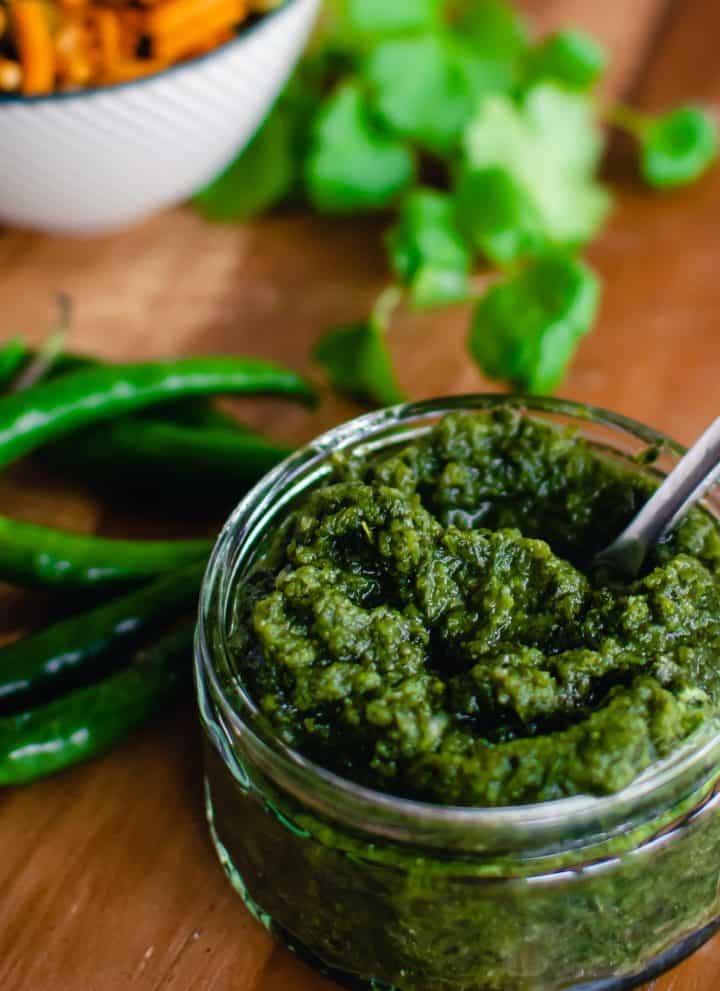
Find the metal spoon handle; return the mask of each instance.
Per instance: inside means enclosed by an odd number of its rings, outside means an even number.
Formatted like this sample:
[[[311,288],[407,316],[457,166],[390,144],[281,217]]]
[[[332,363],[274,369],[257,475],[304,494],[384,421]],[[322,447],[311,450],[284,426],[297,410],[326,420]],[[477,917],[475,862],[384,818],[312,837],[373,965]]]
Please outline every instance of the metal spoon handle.
[[[720,477],[720,418],[718,418],[695,443],[623,532],[613,543],[596,557],[596,563],[607,565],[631,577],[637,575],[651,547],[676,527],[690,508],[697,503]]]

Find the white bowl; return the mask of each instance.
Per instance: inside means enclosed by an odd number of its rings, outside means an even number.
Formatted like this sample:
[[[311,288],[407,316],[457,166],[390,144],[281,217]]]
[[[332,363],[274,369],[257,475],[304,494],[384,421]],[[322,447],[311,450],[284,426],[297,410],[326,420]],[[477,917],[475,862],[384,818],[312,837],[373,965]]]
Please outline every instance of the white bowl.
[[[289,0],[282,8],[270,13],[232,41],[205,56],[144,79],[110,87],[39,97],[0,97],[0,221],[49,231],[97,233],[129,225],[154,211],[182,201],[209,181],[250,141],[300,57],[321,0]]]

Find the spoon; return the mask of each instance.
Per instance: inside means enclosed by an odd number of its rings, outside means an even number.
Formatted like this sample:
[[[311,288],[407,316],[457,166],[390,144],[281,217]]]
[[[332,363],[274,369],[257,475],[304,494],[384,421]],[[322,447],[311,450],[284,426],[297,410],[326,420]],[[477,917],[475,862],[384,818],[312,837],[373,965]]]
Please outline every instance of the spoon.
[[[674,530],[686,514],[720,478],[720,418],[718,418],[695,443],[617,539],[595,556],[594,564],[608,567],[629,579],[637,577],[651,548]]]

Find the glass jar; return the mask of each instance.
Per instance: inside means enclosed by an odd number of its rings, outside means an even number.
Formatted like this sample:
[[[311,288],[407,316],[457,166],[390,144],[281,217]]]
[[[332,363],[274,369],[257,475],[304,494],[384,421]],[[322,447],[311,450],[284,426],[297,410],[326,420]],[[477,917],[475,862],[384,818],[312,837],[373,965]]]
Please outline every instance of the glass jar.
[[[694,950],[720,926],[720,732],[717,724],[708,722],[671,758],[653,766],[623,792],[607,797],[576,797],[537,805],[494,808],[453,808],[399,799],[358,786],[310,762],[261,730],[255,705],[238,678],[227,645],[233,593],[273,531],[300,497],[329,476],[331,455],[340,450],[366,454],[410,442],[451,411],[490,409],[510,402],[547,421],[575,427],[593,446],[641,471],[664,474],[676,463],[683,449],[651,429],[614,414],[557,400],[471,396],[403,406],[365,416],[329,432],[270,473],[240,504],[220,535],[205,580],[197,635],[196,674],[201,717],[205,732],[207,811],[214,843],[228,876],[252,913],[283,941],[349,988],[385,988],[409,991],[624,991],[652,978]],[[720,516],[720,503],[711,495],[706,508]]]

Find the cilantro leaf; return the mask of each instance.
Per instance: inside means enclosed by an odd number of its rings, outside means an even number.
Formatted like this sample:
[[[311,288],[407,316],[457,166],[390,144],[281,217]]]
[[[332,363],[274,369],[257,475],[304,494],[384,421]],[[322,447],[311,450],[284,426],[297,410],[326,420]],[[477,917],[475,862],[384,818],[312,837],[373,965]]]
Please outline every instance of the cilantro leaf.
[[[420,188],[410,194],[403,205],[398,224],[386,235],[392,268],[403,283],[409,287],[413,303],[420,307],[440,305],[465,298],[468,293],[468,279],[471,261],[470,253],[456,225],[454,201],[450,196],[427,189]]]
[[[469,340],[469,350],[486,375],[511,382],[517,388],[532,393],[549,393],[561,382],[581,337],[590,330],[595,318],[599,296],[599,283],[593,272],[583,263],[567,253],[552,252],[537,258],[524,269],[489,289],[475,309]]]
[[[687,184],[699,178],[718,157],[718,129],[716,124],[705,111],[698,107],[685,106],[674,110],[663,116],[651,120],[641,136],[641,165],[643,176],[650,185],[659,188],[667,188]]]
[[[507,170],[496,166],[477,170],[464,170],[459,179],[456,190],[457,214],[461,228],[471,245],[493,262],[504,265],[526,255],[537,252],[544,244],[543,224],[538,211],[523,188]]]
[[[341,0],[335,4],[339,9],[339,16],[350,33],[375,36],[379,37],[416,31],[431,27],[438,23],[442,0]]]
[[[459,5],[460,11],[453,20],[458,34],[466,38],[477,56],[487,57],[503,61],[512,61],[525,53],[529,46],[529,34],[527,26],[522,18],[507,0],[465,0]]]
[[[413,155],[402,142],[383,133],[375,126],[358,84],[349,81],[340,87],[322,107],[316,119],[311,146],[305,165],[305,182],[310,200],[319,212],[338,213],[379,209],[389,206],[410,183],[414,172]]]
[[[491,96],[482,102],[464,137],[466,166],[471,170],[498,167],[504,169],[524,191],[540,217],[543,232],[548,241],[561,245],[577,245],[586,243],[596,234],[605,219],[609,206],[609,195],[593,178],[603,146],[602,134],[594,119],[594,105],[587,95],[569,92],[549,83],[530,87],[519,106],[506,96]]]
[[[450,35],[454,44],[456,61],[465,78],[474,111],[480,99],[491,93],[508,92],[520,82],[520,69],[529,49],[529,34],[526,24],[509,3],[504,0],[464,0],[452,21]]]
[[[387,127],[399,135],[434,151],[446,153],[457,143],[472,111],[471,94],[466,75],[455,56],[455,51],[444,34],[429,33],[385,42],[375,47],[368,57],[364,69],[364,77],[371,93],[374,108]]]
[[[208,219],[219,221],[231,221],[246,218],[263,212],[286,198],[295,186],[299,173],[299,161],[296,153],[293,122],[287,108],[278,105],[270,115],[248,148],[205,188],[195,195],[193,202]]]
[[[591,37],[581,32],[570,30],[554,34],[543,41],[529,54],[527,69],[529,80],[549,79],[571,88],[585,90],[591,87],[605,71],[607,59],[604,49]]]
[[[381,296],[368,320],[329,331],[317,343],[313,352],[314,360],[325,370],[332,385],[340,391],[362,401],[382,406],[404,402],[406,397],[396,380],[385,338],[391,314],[400,298],[399,290],[391,289]]]
[[[324,0],[318,27],[315,33],[316,44],[321,51],[330,49],[343,54],[354,62],[368,52],[381,41],[420,32],[436,30],[442,26],[443,0],[343,0]]]
[[[479,54],[468,39],[454,33],[449,36],[449,43],[452,47],[454,60],[458,72],[462,75],[468,96],[470,109],[469,119],[475,111],[481,100],[491,93],[509,93],[520,80],[520,64],[512,59],[502,59]]]
[[[211,220],[232,221],[258,214],[290,198],[301,190],[302,164],[308,143],[311,125],[328,84],[345,66],[335,51],[325,51],[305,57],[252,142],[224,171],[194,197],[194,205]]]

